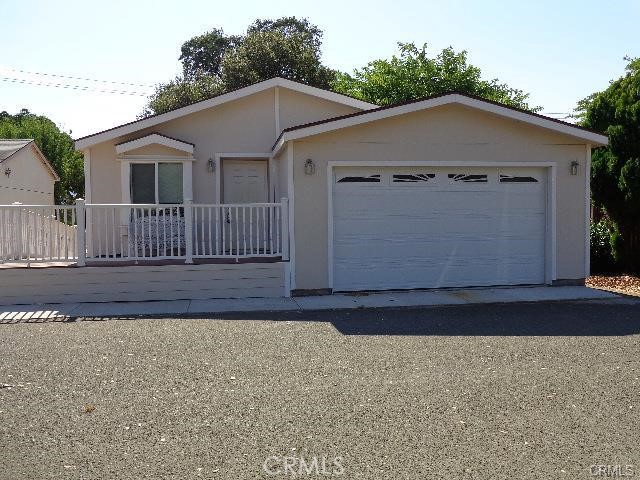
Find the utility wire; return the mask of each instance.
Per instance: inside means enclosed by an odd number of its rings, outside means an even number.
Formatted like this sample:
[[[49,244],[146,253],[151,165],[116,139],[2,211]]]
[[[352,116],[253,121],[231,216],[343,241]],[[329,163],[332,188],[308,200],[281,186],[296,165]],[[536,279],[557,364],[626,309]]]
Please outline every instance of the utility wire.
[[[155,85],[146,83],[132,82],[126,82],[107,80],[103,80],[91,78],[71,76],[67,75],[38,72],[28,71],[20,69],[5,67],[0,66],[0,72],[3,70],[8,70],[14,72],[20,73],[26,75],[33,75],[50,77],[84,81],[89,82],[102,83],[118,85],[134,86],[147,87],[151,88]]]
[[[60,88],[89,92],[135,96],[148,96],[149,94],[144,92],[129,90],[118,89],[116,88],[109,89],[109,87],[101,88],[94,88],[90,86],[69,84],[65,83],[52,83],[34,80],[16,78],[0,76],[0,81],[12,83],[16,83],[36,86],[40,86]]]

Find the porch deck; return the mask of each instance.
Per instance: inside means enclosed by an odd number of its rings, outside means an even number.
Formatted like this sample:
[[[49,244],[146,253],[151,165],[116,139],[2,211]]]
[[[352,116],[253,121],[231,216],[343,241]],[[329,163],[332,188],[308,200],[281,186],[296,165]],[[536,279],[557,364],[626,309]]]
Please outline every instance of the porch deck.
[[[0,305],[46,303],[132,301],[265,297],[281,297],[289,294],[285,289],[285,265],[288,260],[289,229],[287,200],[278,203],[223,205],[195,205],[189,202],[178,205],[86,205],[81,200],[74,206],[0,205]]]

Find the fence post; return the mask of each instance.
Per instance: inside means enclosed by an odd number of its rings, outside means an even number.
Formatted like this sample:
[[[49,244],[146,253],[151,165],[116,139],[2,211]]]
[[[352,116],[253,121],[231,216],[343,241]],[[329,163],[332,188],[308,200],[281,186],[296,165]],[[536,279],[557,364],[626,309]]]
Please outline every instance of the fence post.
[[[186,257],[185,264],[193,264],[193,199],[186,199],[184,207],[185,227],[185,243]]]
[[[288,198],[281,198],[281,227],[282,249],[282,260],[289,261],[289,202]]]
[[[11,204],[21,208],[14,209],[17,211],[17,217],[15,225],[16,241],[14,256],[17,261],[22,260],[23,252],[23,234],[22,207],[19,207],[23,204],[20,202],[14,202]]]
[[[77,225],[76,229],[77,261],[77,265],[81,267],[86,266],[86,231],[85,224],[86,226],[85,216],[86,208],[84,199],[80,198],[76,200],[76,213]]]

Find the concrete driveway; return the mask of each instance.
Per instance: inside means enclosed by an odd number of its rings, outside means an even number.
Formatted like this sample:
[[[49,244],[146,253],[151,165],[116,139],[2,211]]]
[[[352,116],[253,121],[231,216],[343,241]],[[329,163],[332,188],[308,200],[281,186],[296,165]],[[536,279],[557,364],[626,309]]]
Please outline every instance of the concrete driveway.
[[[592,474],[616,468],[640,475],[640,304],[620,301],[460,306],[441,308],[226,314],[224,318],[136,319],[0,324],[0,479],[186,479],[327,478],[398,479],[451,478],[486,479],[595,478]]]

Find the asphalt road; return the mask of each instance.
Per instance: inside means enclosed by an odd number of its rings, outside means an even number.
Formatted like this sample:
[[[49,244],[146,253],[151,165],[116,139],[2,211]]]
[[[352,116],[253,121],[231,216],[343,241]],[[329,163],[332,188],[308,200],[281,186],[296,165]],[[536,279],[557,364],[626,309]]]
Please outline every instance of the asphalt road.
[[[447,478],[486,479],[594,478],[591,465],[604,465],[640,477],[640,303],[583,302],[335,312],[235,314],[215,319],[110,319],[0,325],[0,455],[0,479],[201,479],[310,478],[403,479]]]

